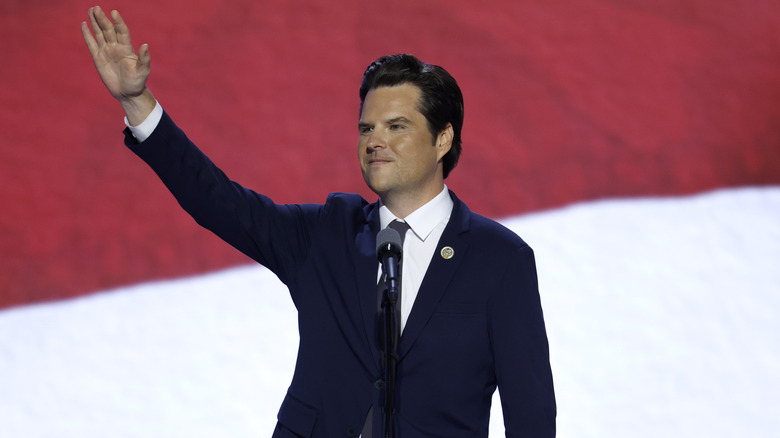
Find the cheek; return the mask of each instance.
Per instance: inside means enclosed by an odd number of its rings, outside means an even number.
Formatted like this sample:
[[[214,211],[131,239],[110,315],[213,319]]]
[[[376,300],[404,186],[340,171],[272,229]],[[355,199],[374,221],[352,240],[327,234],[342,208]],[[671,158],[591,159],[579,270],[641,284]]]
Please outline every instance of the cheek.
[[[365,155],[365,151],[364,142],[361,138],[357,144],[357,148],[356,150],[358,158],[362,161],[362,159]]]

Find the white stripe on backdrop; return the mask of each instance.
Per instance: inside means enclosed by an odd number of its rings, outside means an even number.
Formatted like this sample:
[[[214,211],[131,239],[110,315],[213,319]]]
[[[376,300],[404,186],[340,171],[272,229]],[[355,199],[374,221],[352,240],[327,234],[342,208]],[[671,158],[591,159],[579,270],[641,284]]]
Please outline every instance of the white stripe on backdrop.
[[[780,362],[778,310],[780,303],[780,187],[733,189],[680,198],[609,200],[511,218],[502,221],[530,243],[536,252],[559,408],[559,436],[576,438],[711,437],[771,437],[780,429]],[[10,309],[0,312],[0,422],[3,437],[270,437],[278,407],[291,377],[297,348],[296,313],[283,285],[261,266],[237,268],[192,278],[127,287],[69,301]],[[499,401],[495,399],[490,436],[503,436]]]

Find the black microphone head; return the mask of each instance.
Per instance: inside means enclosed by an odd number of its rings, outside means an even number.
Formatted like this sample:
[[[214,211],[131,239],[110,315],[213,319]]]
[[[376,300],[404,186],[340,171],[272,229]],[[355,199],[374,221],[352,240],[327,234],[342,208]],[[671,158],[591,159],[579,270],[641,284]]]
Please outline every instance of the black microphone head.
[[[386,228],[377,233],[376,241],[377,249],[376,247],[377,257],[381,260],[384,254],[391,252],[398,256],[400,256],[402,249],[402,241],[399,233],[394,229],[390,228]]]

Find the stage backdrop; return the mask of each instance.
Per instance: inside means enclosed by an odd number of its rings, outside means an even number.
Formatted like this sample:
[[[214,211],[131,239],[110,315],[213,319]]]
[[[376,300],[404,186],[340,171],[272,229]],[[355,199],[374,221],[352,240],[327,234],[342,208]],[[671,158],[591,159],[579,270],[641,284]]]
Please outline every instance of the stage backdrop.
[[[355,0],[281,1],[136,0],[107,2],[105,9],[120,8],[137,44],[149,43],[153,62],[150,87],[172,117],[232,178],[281,202],[322,202],[331,191],[360,192],[373,201],[361,179],[356,157],[359,80],[366,65],[385,53],[409,52],[448,69],[460,82],[466,101],[463,157],[447,184],[475,210],[496,218],[600,198],[687,194],[720,187],[780,184],[780,4],[774,0],[664,0],[490,1],[427,0],[376,2]],[[0,307],[57,299],[147,280],[184,276],[249,261],[200,228],[182,212],[151,171],[122,146],[122,111],[101,85],[81,38],[79,26],[91,4],[80,0],[48,1],[4,0],[0,5],[0,39],[4,42],[0,81]]]

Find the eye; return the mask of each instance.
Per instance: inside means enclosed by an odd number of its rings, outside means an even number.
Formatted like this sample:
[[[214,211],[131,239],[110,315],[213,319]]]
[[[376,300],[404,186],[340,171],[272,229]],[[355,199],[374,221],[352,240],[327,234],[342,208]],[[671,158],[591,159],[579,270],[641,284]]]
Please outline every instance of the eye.
[[[390,129],[395,131],[400,130],[405,128],[405,126],[400,124],[394,124],[390,126]]]
[[[362,135],[368,134],[372,132],[373,131],[373,127],[367,126],[359,126],[359,133]]]

